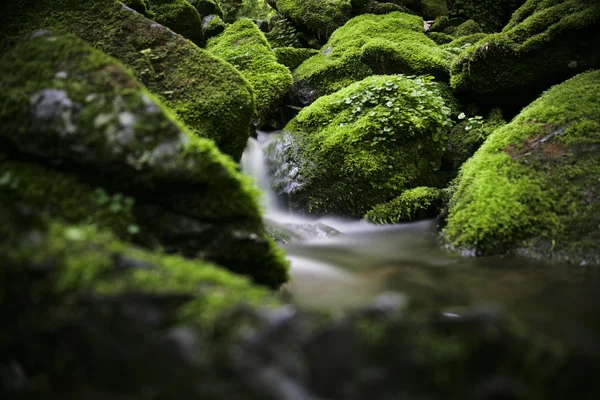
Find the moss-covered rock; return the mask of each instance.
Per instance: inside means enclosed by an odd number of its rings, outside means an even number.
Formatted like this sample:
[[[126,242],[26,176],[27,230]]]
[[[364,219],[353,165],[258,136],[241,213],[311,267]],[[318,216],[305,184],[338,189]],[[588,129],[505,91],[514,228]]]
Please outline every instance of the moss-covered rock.
[[[275,286],[286,280],[286,265],[274,243],[265,237],[256,192],[249,180],[238,173],[236,164],[217,150],[212,141],[195,136],[172,117],[170,112],[156,98],[146,91],[118,61],[94,49],[75,37],[38,33],[2,56],[0,64],[0,103],[4,105],[0,117],[0,141],[4,153],[12,158],[30,160],[54,169],[76,175],[80,181],[90,186],[104,188],[107,193],[121,193],[136,200],[132,210],[140,227],[136,241],[149,247],[161,246],[169,251],[177,251],[191,257],[201,256],[253,277],[259,282]],[[53,183],[45,181],[37,190]],[[57,186],[63,178],[56,178]]]
[[[430,74],[441,80],[448,80],[449,70],[453,55],[441,49],[423,33],[423,22],[420,17],[398,12],[394,12],[386,15],[376,15],[368,14],[355,17],[334,33],[326,45],[321,49],[320,53],[310,58],[300,65],[294,73],[296,90],[303,102],[310,103],[320,96],[330,94],[370,75],[387,73]]]
[[[600,122],[599,117],[600,70],[579,75],[551,89],[525,109],[509,124],[495,131],[478,151],[462,168],[458,187],[451,201],[447,226],[444,231],[446,241],[456,248],[473,250],[480,255],[518,250],[527,254],[577,262],[600,263],[599,242],[600,194],[600,167],[597,155],[600,148]]]
[[[307,59],[314,55],[318,53],[318,51],[314,49],[301,48],[289,47],[280,47],[275,49],[274,50],[275,54],[279,63],[284,65],[291,70],[296,68],[303,62]]]
[[[423,18],[431,20],[439,17],[448,15],[447,0],[420,0],[419,15],[423,16]]]
[[[453,33],[454,36],[458,38],[461,37],[475,34],[479,33],[483,33],[483,29],[478,23],[471,19],[466,21],[457,27]]]
[[[408,222],[426,218],[432,218],[436,216],[442,204],[442,194],[440,189],[421,186],[404,191],[401,195],[386,203],[379,204],[374,207],[365,214],[364,219],[370,222],[381,224],[393,224],[403,222]]]
[[[213,139],[221,150],[238,160],[249,138],[249,130],[255,110],[252,90],[246,79],[230,64],[201,49],[167,29],[125,8],[118,1],[102,0],[87,3],[76,0],[17,0],[0,13],[0,32],[13,43],[19,36],[41,29],[70,32],[82,38],[92,45],[126,64],[143,84],[169,106],[197,135]]]
[[[501,33],[490,35],[473,46],[462,52],[452,67],[452,84],[458,92],[465,92],[488,98],[497,103],[522,105],[550,86],[588,69],[600,66],[600,3],[593,1],[567,0],[550,0],[546,1],[530,0],[517,11],[513,20]]]
[[[510,19],[513,12],[526,1],[524,0],[455,0],[450,11],[450,16],[458,17],[475,20],[487,32],[500,31]]]
[[[215,15],[209,15],[204,17],[202,23],[203,31],[206,39],[209,39],[219,35],[225,31],[226,27],[225,23],[219,16]]]
[[[278,104],[293,85],[293,78],[288,68],[278,63],[276,57],[264,35],[250,19],[240,19],[226,29],[224,33],[209,42],[207,48],[214,54],[230,62],[248,79],[256,94],[256,103],[259,119],[263,118]]]
[[[123,0],[122,3],[143,15],[150,18],[154,18],[155,14],[151,11],[148,2],[148,0]]]
[[[201,47],[204,43],[204,37],[202,27],[202,19],[201,15],[195,7],[185,0],[147,0],[154,15],[154,20],[187,38]]]
[[[243,5],[243,0],[217,0],[223,13],[223,18],[225,22],[230,23],[235,22]]]
[[[429,32],[427,36],[431,39],[437,44],[439,45],[443,45],[451,42],[456,39],[455,38],[455,37],[449,34],[441,32],[437,32],[433,31],[435,32]]]
[[[405,190],[418,185],[438,185],[436,172],[440,164],[451,111],[441,94],[442,88],[425,77],[385,76],[369,77],[331,95],[322,97],[299,113],[286,127],[282,136],[270,151],[270,156],[276,168],[274,185],[280,194],[288,196],[292,208],[316,214],[334,214],[360,218],[373,206],[390,200]]]
[[[197,10],[201,17],[205,17],[209,15],[215,15],[223,19],[224,14],[219,3],[215,0],[187,0],[189,4],[191,4]]]
[[[475,33],[470,35],[460,37],[455,39],[448,43],[442,45],[441,47],[446,50],[455,54],[459,54],[463,51],[471,47],[488,35],[484,33]],[[436,32],[431,32],[434,33],[440,34]],[[450,36],[448,37],[455,38]]]
[[[346,23],[352,16],[352,6],[350,0],[330,0],[326,1],[318,0],[271,0],[269,3],[281,14],[295,23],[301,30],[309,32],[322,39],[326,39],[334,31]]]

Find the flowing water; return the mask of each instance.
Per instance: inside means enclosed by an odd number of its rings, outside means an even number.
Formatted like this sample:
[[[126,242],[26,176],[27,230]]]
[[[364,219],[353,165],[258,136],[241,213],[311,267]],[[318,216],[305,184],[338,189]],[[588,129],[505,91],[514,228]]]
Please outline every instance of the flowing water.
[[[548,264],[517,257],[496,257],[474,258],[458,256],[445,251],[439,244],[435,222],[429,221],[386,226],[374,225],[361,221],[350,221],[332,218],[312,218],[291,213],[280,207],[276,194],[271,190],[265,155],[266,147],[277,135],[258,132],[257,139],[251,139],[242,158],[242,170],[254,177],[263,194],[263,204],[267,225],[289,238],[288,243],[282,244],[291,263],[291,280],[287,288],[294,302],[301,307],[339,311],[376,302],[394,302],[425,310],[443,309],[450,314],[458,314],[467,306],[500,307],[534,327],[578,347],[582,346],[588,351],[600,351],[600,272],[592,268]]]

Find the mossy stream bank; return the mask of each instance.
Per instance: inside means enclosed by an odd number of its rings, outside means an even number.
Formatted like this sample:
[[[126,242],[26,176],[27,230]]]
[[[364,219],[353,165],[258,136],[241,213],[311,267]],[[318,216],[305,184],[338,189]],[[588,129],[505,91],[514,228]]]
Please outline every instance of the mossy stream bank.
[[[599,205],[600,81],[599,2],[592,0],[455,0],[125,0],[17,0],[0,6],[0,399],[338,399],[342,400],[385,399],[597,399],[600,394],[594,373],[600,364],[600,212]],[[265,136],[256,130],[282,130],[280,136]]]

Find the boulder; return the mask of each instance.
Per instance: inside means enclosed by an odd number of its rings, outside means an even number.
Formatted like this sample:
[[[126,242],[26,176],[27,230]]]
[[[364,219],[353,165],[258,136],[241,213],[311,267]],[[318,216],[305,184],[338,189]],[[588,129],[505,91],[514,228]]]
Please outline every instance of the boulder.
[[[13,176],[23,180],[16,189],[24,191],[20,196],[46,208],[60,218],[64,213],[68,222],[85,222],[85,211],[68,210],[69,196],[73,193],[83,193],[80,206],[94,208],[89,192],[98,187],[112,197],[119,194],[133,199],[130,211],[135,217],[134,221],[123,220],[125,225],[137,224],[139,231],[135,237],[137,242],[151,248],[159,246],[171,252],[178,252],[190,257],[202,257],[254,277],[256,281],[275,287],[286,280],[286,263],[274,243],[266,238],[257,199],[257,193],[250,180],[238,173],[236,164],[218,151],[211,140],[195,136],[172,116],[172,112],[138,83],[122,64],[71,35],[58,35],[39,31],[2,56],[0,64],[0,102],[4,105],[0,117],[0,140],[2,151],[9,159],[39,164],[41,171],[50,181],[35,183],[35,167],[17,169],[5,180],[12,182]],[[66,201],[57,208],[43,202],[45,187],[52,202],[60,202],[61,188]],[[44,168],[68,174],[62,177]],[[98,197],[99,206],[106,200]]]
[[[441,49],[423,33],[423,22],[420,17],[398,12],[383,15],[366,14],[354,18],[333,34],[327,44],[322,47],[319,54],[313,56],[300,65],[294,72],[295,90],[303,103],[308,104],[320,96],[332,93],[371,75],[399,73],[412,74],[430,74],[443,81],[449,80],[449,68],[454,56],[450,53]]]
[[[260,121],[280,103],[283,98],[293,85],[293,78],[288,68],[277,62],[277,58],[264,35],[250,19],[240,19],[228,27],[221,35],[211,40],[206,48],[215,55],[231,63],[239,70],[250,83],[255,93],[257,113]]]
[[[600,70],[581,74],[549,90],[527,107],[510,123],[494,131],[470,160],[462,167],[455,192],[450,202],[447,224],[443,231],[446,242],[452,247],[481,255],[498,253],[517,252],[536,257],[566,261],[578,264],[600,264],[600,200],[600,166],[597,155],[600,148],[600,123],[599,116]]]
[[[73,0],[21,0],[8,7],[2,6],[0,30],[6,39],[5,48],[23,35],[42,29],[72,33],[125,64],[145,86],[175,112],[179,118],[189,126],[196,135],[214,140],[223,152],[239,160],[249,137],[249,130],[255,110],[252,90],[246,79],[231,65],[163,27],[113,0],[100,0],[89,3]]]
[[[282,136],[270,151],[271,165],[275,171],[274,186],[280,195],[287,196],[292,208],[316,214],[330,214],[361,218],[372,206],[391,200],[405,190],[418,186],[439,184],[437,176],[450,123],[451,105],[444,97],[444,87],[431,81],[431,77],[415,77],[384,75],[367,78],[335,93],[321,98],[301,111],[285,128]]]

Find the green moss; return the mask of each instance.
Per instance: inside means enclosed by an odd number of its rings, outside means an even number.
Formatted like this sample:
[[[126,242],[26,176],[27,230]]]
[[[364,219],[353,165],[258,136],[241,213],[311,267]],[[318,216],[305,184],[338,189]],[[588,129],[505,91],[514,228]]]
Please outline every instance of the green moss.
[[[228,23],[232,23],[236,21],[243,5],[243,0],[217,0],[223,12],[223,17],[224,21]]]
[[[471,35],[479,33],[483,33],[483,29],[478,23],[473,20],[468,20],[463,23],[457,27],[453,34],[455,37],[459,38],[459,37]]]
[[[452,42],[455,38],[454,36],[441,32],[437,32],[433,31],[435,32],[430,32],[426,35],[436,43],[436,44],[441,45],[446,44]]]
[[[135,240],[149,247],[160,246],[194,257],[199,256],[210,258],[266,284],[276,286],[287,278],[287,264],[282,255],[265,236],[257,200],[258,194],[251,181],[238,172],[236,163],[219,152],[212,141],[194,135],[177,121],[157,99],[145,90],[119,62],[70,35],[55,35],[46,33],[24,41],[0,58],[0,103],[4,105],[0,117],[0,143],[8,157],[23,158],[77,175],[82,182],[103,188],[110,193],[120,192],[136,199],[133,211],[141,229]]]
[[[447,4],[446,0],[421,0],[420,4],[419,14],[423,16],[426,19],[434,19],[438,17],[448,15],[448,11]]]
[[[464,36],[454,39],[450,42],[441,46],[444,49],[455,54],[458,54],[474,45],[479,41],[488,35],[484,33],[475,33],[475,34]]]
[[[201,25],[202,21],[198,10],[185,0],[147,0],[151,10],[155,15],[154,20],[187,38],[196,44],[202,46],[204,42],[204,37]]]
[[[522,11],[517,11],[514,21],[501,33],[490,35],[473,46],[462,52],[452,67],[452,85],[459,91],[474,92],[480,95],[493,95],[496,99],[502,95],[504,102],[514,102],[513,95],[524,97],[538,93],[550,86],[587,69],[597,67],[600,63],[600,3],[593,1],[568,0],[560,1],[535,1],[526,2]],[[532,11],[531,16],[525,10]]]
[[[11,161],[7,161],[4,156],[0,156],[0,203],[5,207],[15,204],[24,204],[43,214],[58,218],[67,223],[74,223],[95,224],[115,233],[118,237],[127,240],[140,230],[132,213],[134,199],[118,193],[111,194],[106,192],[103,188],[94,188],[80,182],[76,176],[56,172],[38,165]]]
[[[378,204],[365,214],[364,219],[370,222],[381,224],[394,224],[402,222],[407,222],[427,218],[431,218],[436,216],[441,205],[441,190],[422,186],[404,191],[401,195],[386,203]]]
[[[276,57],[264,35],[250,19],[240,19],[228,27],[223,34],[209,42],[207,47],[213,54],[217,55],[233,64],[248,79],[256,94],[256,104],[259,118],[263,118],[278,104],[293,85],[293,78],[288,68],[278,63]]]
[[[147,0],[124,0],[123,3],[124,4],[130,7],[134,10],[140,13],[149,18],[154,18],[155,14],[150,10]]]
[[[189,4],[191,4],[197,10],[201,17],[205,17],[211,15],[215,15],[223,19],[224,14],[219,3],[215,0],[187,0]]]
[[[289,47],[282,47],[274,49],[277,61],[292,70],[296,68],[304,61],[310,57],[318,53],[318,51],[314,49],[299,48]]]
[[[249,128],[255,111],[252,90],[246,79],[228,63],[216,57],[140,15],[122,8],[121,3],[111,0],[99,0],[89,4],[74,0],[41,1],[17,0],[6,12],[2,13],[0,29],[7,37],[12,38],[40,29],[51,29],[58,32],[63,31],[75,34],[99,49],[123,62],[147,88],[168,105],[197,135],[213,139],[222,151],[237,159],[241,156],[249,135]]]
[[[320,0],[273,0],[272,3],[279,13],[291,20],[299,26],[318,37],[325,39],[335,30],[345,24],[351,18],[352,8],[350,0],[330,0],[326,1]]]
[[[506,123],[502,117],[502,111],[499,109],[493,109],[485,119],[480,116],[475,116],[467,118],[464,113],[460,115],[462,121],[457,124],[453,127],[449,136],[446,152],[444,157],[451,169],[458,170],[463,163],[469,159],[491,134]]]
[[[466,19],[474,19],[487,32],[500,31],[509,20],[514,10],[515,10],[525,2],[525,0],[455,0],[453,5],[450,11],[450,15],[456,17],[462,17]]]
[[[413,13],[410,9],[404,5],[402,0],[388,1],[366,0],[353,0],[352,3],[354,16],[364,14],[386,14],[391,12],[400,11],[400,12]],[[415,3],[410,5],[416,5]]]
[[[395,12],[385,15],[375,15],[369,14],[355,17],[334,33],[318,55],[311,57],[298,67],[294,74],[297,88],[301,96],[305,97],[310,101],[321,95],[330,94],[370,75],[387,73],[430,74],[441,80],[447,80],[449,68],[453,56],[440,48],[423,33],[423,20],[419,17],[403,13]]]
[[[442,88],[425,77],[373,76],[328,96],[324,96],[300,112],[286,127],[283,135],[271,150],[270,156],[277,168],[274,184],[278,191],[289,196],[292,207],[317,214],[334,214],[361,218],[374,205],[388,201],[403,191],[415,186],[437,184],[436,172],[439,167],[451,111],[441,94]]]
[[[209,39],[219,35],[226,29],[226,25],[224,21],[219,17],[215,15],[209,15],[203,19],[203,29],[205,38]]]
[[[265,35],[272,48],[287,47],[294,47],[298,48],[302,47],[300,40],[300,36],[298,32],[288,20],[279,14],[277,14],[269,20],[270,30]]]
[[[598,118],[598,93],[600,89],[600,71],[582,74],[552,88],[529,106],[509,124],[495,131],[478,151],[462,168],[458,188],[451,201],[447,226],[444,230],[446,241],[453,246],[486,254],[518,249],[532,255],[568,260],[577,263],[582,261],[600,263],[600,255],[598,251],[600,203],[598,199],[600,169],[597,153],[600,148],[600,122]]]

